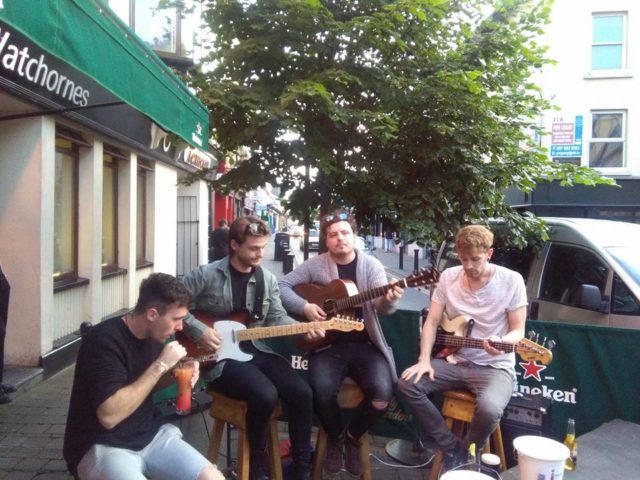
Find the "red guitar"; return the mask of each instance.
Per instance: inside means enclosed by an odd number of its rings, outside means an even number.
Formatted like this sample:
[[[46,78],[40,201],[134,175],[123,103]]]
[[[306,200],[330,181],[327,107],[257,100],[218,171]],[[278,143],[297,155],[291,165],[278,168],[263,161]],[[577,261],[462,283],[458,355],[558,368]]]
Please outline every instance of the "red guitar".
[[[342,316],[338,316],[327,322],[319,322],[299,323],[247,329],[246,325],[249,318],[248,312],[236,312],[227,316],[227,319],[219,319],[203,311],[191,312],[201,321],[211,327],[215,328],[222,341],[220,349],[215,353],[203,354],[203,349],[182,332],[177,332],[176,338],[187,350],[189,358],[202,362],[219,361],[227,359],[232,359],[240,361],[249,361],[253,356],[242,351],[239,345],[242,341],[301,334],[319,326],[326,330],[336,330],[345,332],[355,330],[363,331],[364,323]]]
[[[443,358],[452,363],[456,361],[450,356],[461,347],[470,348],[483,349],[483,339],[470,337],[467,336],[470,317],[461,315],[450,320],[445,316],[441,322],[435,340],[436,345],[446,346],[440,350],[434,349],[433,357],[438,358]],[[523,359],[529,361],[537,361],[547,366],[552,360],[553,356],[551,351],[532,341],[527,339],[523,339],[516,343],[496,342],[489,342],[492,346],[506,353],[515,352]]]
[[[320,285],[312,283],[297,284],[293,289],[296,294],[310,302],[319,305],[327,315],[327,321],[340,312],[344,312],[348,317],[355,317],[355,309],[365,302],[376,298],[385,295],[393,284],[389,284],[359,293],[356,285],[352,281],[337,279],[325,285]],[[395,283],[402,288],[423,286],[438,282],[440,273],[435,269],[425,269]],[[312,351],[322,346],[330,344],[334,335],[328,334],[322,339],[313,342],[303,341],[296,341],[297,346],[304,351]]]

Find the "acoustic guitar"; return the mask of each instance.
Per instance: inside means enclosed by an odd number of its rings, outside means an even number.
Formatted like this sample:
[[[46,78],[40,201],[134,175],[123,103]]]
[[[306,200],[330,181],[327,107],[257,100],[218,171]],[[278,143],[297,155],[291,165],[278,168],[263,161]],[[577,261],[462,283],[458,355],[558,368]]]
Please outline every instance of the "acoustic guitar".
[[[325,285],[310,283],[299,284],[293,287],[294,293],[312,303],[319,305],[327,315],[327,321],[342,312],[349,317],[355,317],[355,309],[365,302],[385,295],[394,284],[388,284],[359,293],[357,287],[354,282],[348,280],[336,279]],[[394,283],[402,288],[426,286],[438,281],[440,273],[435,269],[426,269],[426,268]],[[297,346],[304,351],[313,351],[323,346],[331,344],[336,335],[328,334],[322,339],[315,341],[296,341]]]
[[[252,355],[241,350],[239,343],[245,341],[301,334],[306,333],[319,326],[326,330],[333,330],[345,332],[352,331],[361,331],[365,328],[363,322],[342,316],[336,316],[329,321],[317,322],[301,322],[292,324],[249,328],[246,327],[250,315],[246,312],[236,312],[227,316],[227,319],[219,319],[202,311],[192,312],[200,321],[214,328],[222,340],[220,349],[215,353],[202,354],[203,349],[199,346],[183,332],[176,332],[176,338],[187,350],[189,360],[195,360],[203,363],[231,359],[244,362],[251,360]],[[236,317],[230,320],[229,317]]]
[[[451,355],[460,348],[469,348],[484,349],[483,343],[483,339],[466,336],[470,333],[470,328],[473,324],[473,319],[465,315],[460,315],[450,320],[445,316],[439,325],[435,341],[435,345],[445,346],[445,348],[438,350],[434,349],[433,357],[438,358],[444,358],[451,363],[456,363]],[[529,361],[536,361],[544,365],[551,363],[553,356],[550,350],[528,339],[523,339],[516,343],[498,342],[489,341],[493,347],[506,353],[515,352],[523,359]]]

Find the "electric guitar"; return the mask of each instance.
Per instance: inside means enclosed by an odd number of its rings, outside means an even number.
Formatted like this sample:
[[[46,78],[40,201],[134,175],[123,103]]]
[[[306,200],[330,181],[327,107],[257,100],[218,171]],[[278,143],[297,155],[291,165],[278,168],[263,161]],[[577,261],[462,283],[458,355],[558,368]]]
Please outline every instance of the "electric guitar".
[[[293,289],[296,294],[310,302],[319,305],[327,315],[327,321],[341,312],[350,317],[356,317],[355,309],[365,302],[376,298],[385,295],[394,284],[389,284],[359,293],[355,283],[348,280],[336,279],[325,285],[321,285],[313,283],[305,283],[296,285]],[[426,286],[438,281],[440,274],[437,269],[424,269],[395,283],[402,288]],[[313,351],[325,345],[331,344],[334,335],[328,334],[323,338],[316,341],[296,341],[297,346],[304,351]]]
[[[214,353],[202,354],[202,348],[182,332],[176,332],[176,339],[186,348],[189,360],[195,360],[203,363],[231,359],[244,362],[251,360],[252,355],[242,351],[239,344],[243,341],[301,334],[306,333],[315,328],[320,327],[326,330],[334,330],[346,332],[356,330],[362,331],[364,327],[363,322],[342,316],[338,316],[328,321],[318,322],[313,322],[250,328],[246,327],[249,317],[248,312],[236,312],[228,316],[237,319],[218,319],[211,315],[199,311],[194,313],[197,319],[214,328],[222,340],[220,349]]]
[[[434,358],[446,358],[451,364],[456,362],[451,355],[460,348],[469,348],[484,349],[483,344],[483,339],[477,338],[473,338],[468,336],[473,325],[473,319],[465,315],[461,315],[450,320],[445,316],[439,325],[435,340],[435,344],[447,347],[440,350],[434,349]],[[523,359],[529,361],[536,361],[546,365],[551,363],[553,356],[550,350],[528,339],[523,339],[516,343],[498,342],[489,342],[493,347],[506,353],[515,352]]]

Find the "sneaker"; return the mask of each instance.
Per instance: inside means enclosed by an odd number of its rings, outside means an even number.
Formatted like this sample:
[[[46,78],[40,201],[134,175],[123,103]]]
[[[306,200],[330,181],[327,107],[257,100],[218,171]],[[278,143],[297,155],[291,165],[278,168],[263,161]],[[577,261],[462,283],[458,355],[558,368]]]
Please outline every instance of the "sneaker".
[[[362,467],[361,450],[362,442],[350,437],[347,433],[345,443],[345,467],[348,473],[353,477],[360,478],[362,474]]]
[[[15,386],[10,384],[6,384],[2,383],[1,385],[1,389],[5,392],[3,393],[15,393],[17,390]]]
[[[7,404],[11,402],[12,402],[12,400],[7,393],[0,391],[0,405],[3,404]]]
[[[337,475],[341,470],[343,466],[343,455],[345,444],[344,435],[342,435],[337,439],[327,438],[327,447],[323,470],[327,474],[331,476]]]
[[[468,463],[468,454],[460,442],[456,442],[455,446],[451,449],[443,452],[442,465],[440,475],[444,474],[446,472],[454,469],[464,464]]]

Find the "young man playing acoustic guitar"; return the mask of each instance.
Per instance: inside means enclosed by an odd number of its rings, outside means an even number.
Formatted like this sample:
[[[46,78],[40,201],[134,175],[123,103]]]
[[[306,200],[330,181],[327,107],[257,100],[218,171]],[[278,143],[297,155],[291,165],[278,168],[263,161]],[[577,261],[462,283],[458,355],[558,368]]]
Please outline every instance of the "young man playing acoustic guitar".
[[[343,455],[346,454],[345,468],[352,475],[358,477],[363,473],[360,458],[359,439],[384,413],[392,396],[393,384],[397,377],[392,352],[383,335],[376,312],[392,313],[403,293],[399,286],[393,285],[377,299],[363,303],[357,316],[364,319],[364,331],[335,334],[331,338],[331,343],[315,350],[309,357],[309,379],[314,395],[315,411],[328,436],[327,451],[324,467],[325,473],[332,476],[337,475],[343,467]],[[319,232],[325,240],[328,252],[309,259],[283,278],[280,283],[281,293],[284,306],[291,313],[305,316],[308,321],[318,321],[326,319],[326,313],[320,305],[311,302],[296,293],[296,286],[310,284],[328,285],[334,279],[351,280],[362,291],[388,285],[384,266],[375,258],[354,250],[355,220],[347,211],[338,211],[323,217]],[[347,376],[353,378],[360,386],[364,394],[364,398],[346,429],[341,425],[337,394],[343,380]]]
[[[250,449],[250,480],[269,479],[266,447],[268,423],[279,396],[287,407],[295,473],[294,480],[309,480],[311,476],[311,456],[312,394],[308,385],[282,356],[276,354],[262,341],[243,342],[243,349],[254,357],[248,362],[231,359],[221,360],[211,368],[205,369],[202,378],[210,382],[213,389],[225,395],[248,403],[246,423]],[[229,256],[200,267],[183,277],[182,281],[194,299],[192,307],[221,320],[240,315],[249,328],[299,323],[288,316],[281,303],[277,281],[273,274],[259,266],[270,234],[269,226],[258,217],[246,216],[235,220],[229,228]],[[185,320],[185,333],[205,351],[220,352],[222,339],[215,328],[189,314]],[[324,329],[313,329],[306,334],[310,340],[324,336]]]
[[[492,255],[493,233],[483,226],[474,225],[462,228],[456,235],[456,249],[461,265],[447,269],[442,273],[432,298],[421,336],[420,356],[417,363],[404,371],[397,387],[410,406],[422,430],[436,440],[443,452],[443,469],[451,469],[467,460],[467,446],[473,443],[481,449],[498,423],[514,389],[515,377],[515,353],[502,353],[491,342],[516,343],[524,338],[527,299],[524,282],[520,274],[489,262]],[[440,412],[428,397],[431,393],[461,388],[467,389],[476,395],[476,409],[464,446],[448,429]],[[445,313],[450,320],[464,314],[474,319],[469,337],[482,339],[482,348],[460,348],[449,361],[432,357],[436,333]]]

